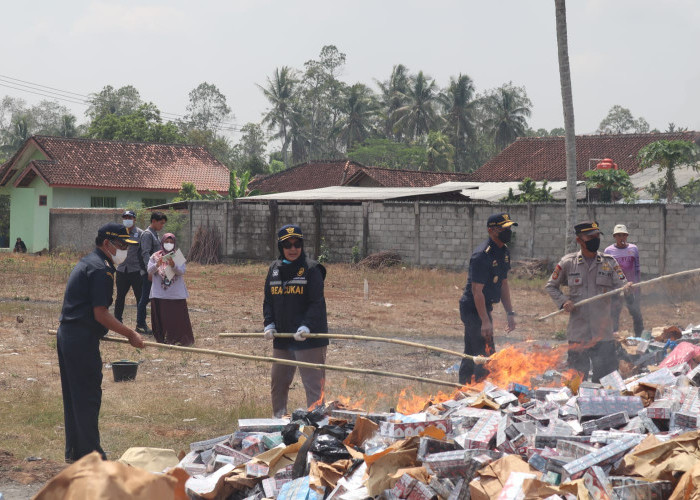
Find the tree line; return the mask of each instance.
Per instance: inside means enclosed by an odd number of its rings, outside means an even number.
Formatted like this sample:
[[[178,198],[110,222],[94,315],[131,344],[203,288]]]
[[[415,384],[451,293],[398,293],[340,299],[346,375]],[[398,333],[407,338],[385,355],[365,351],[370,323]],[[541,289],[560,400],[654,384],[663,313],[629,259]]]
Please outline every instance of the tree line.
[[[214,84],[203,82],[189,93],[186,115],[164,118],[155,103],[144,101],[136,88],[128,85],[117,89],[109,85],[88,97],[85,123],[79,124],[76,116],[58,102],[46,100],[29,107],[22,99],[6,96],[0,103],[0,161],[9,158],[30,136],[35,134],[115,140],[193,144],[203,146],[233,171],[255,175],[276,172],[305,161],[349,158],[368,165],[421,170],[468,172],[476,169],[519,137],[564,135],[563,128],[533,130],[528,123],[533,107],[525,89],[510,82],[478,93],[475,82],[464,72],[454,76],[442,87],[424,71],[413,71],[401,64],[395,64],[387,78],[374,80],[375,89],[364,83],[348,84],[340,79],[347,57],[332,44],[322,47],[318,58],[307,61],[301,69],[284,66],[274,69],[270,77],[257,86],[267,102],[261,121],[238,126],[232,123],[234,116],[225,96]],[[643,117],[635,118],[628,109],[615,105],[601,123],[597,133],[649,132],[649,125]],[[232,129],[240,133],[242,138],[235,144],[230,137]],[[673,124],[669,124],[669,130],[680,130]]]

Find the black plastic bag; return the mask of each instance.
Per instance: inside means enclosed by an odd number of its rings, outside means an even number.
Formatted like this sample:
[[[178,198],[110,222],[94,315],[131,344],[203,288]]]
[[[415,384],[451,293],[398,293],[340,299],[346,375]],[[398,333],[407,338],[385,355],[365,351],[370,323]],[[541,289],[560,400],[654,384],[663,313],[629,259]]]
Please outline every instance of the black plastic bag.
[[[327,434],[318,434],[315,438],[309,450],[313,455],[316,460],[326,463],[332,463],[340,460],[352,458],[342,441],[331,435]]]

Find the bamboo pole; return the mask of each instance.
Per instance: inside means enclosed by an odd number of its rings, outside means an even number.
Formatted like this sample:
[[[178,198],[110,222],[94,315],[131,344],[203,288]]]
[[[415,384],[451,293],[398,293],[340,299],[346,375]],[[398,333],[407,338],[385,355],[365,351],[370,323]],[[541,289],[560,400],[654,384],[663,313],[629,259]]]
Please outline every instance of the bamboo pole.
[[[311,333],[302,335],[306,338],[322,338],[331,339],[354,340],[383,342],[409,346],[448,354],[467,359],[472,359],[476,356],[469,355],[455,351],[414,342],[404,340],[387,338],[372,336],[352,335],[342,334],[326,334]],[[254,332],[246,333],[239,333],[226,332],[218,334],[221,338],[260,338],[264,337],[264,333],[258,333]],[[295,334],[285,333],[277,333],[273,336],[277,338],[293,338]]]
[[[700,273],[700,268],[697,268],[655,278],[642,282],[632,284],[630,288],[638,288],[670,279],[689,275],[698,274]],[[624,288],[618,289],[588,298],[574,304],[574,308],[608,297],[624,293]],[[544,320],[559,314],[565,311],[563,308],[559,310],[538,318],[538,322]]]
[[[318,364],[259,356],[240,354],[231,352],[156,343],[158,342],[144,341],[145,346],[177,351],[184,352],[189,352],[241,359],[253,361],[257,361],[318,369],[366,374],[417,381],[437,385],[449,386],[455,388],[460,388],[464,386],[458,383],[398,373],[360,368],[355,368],[323,364]],[[129,340],[125,338],[119,338],[106,336],[101,339],[104,341],[129,344]]]

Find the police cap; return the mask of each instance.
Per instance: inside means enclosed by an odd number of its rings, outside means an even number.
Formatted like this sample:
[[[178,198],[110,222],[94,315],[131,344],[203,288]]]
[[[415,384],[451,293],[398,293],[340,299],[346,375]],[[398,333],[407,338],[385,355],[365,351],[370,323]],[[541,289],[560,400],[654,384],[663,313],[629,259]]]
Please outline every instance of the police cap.
[[[278,242],[281,242],[285,240],[290,238],[294,238],[303,239],[303,234],[301,228],[298,226],[290,224],[282,226],[278,232]]]
[[[103,238],[117,240],[119,240],[131,245],[137,245],[138,241],[131,238],[127,228],[121,224],[111,222],[100,227],[98,231],[98,239]]]
[[[574,228],[576,235],[585,234],[589,234],[596,231],[603,234],[600,230],[598,223],[595,221],[585,221],[575,225]]]
[[[497,214],[494,214],[489,217],[487,221],[487,228],[496,227],[502,227],[506,228],[512,226],[518,226],[518,223],[511,219],[508,213],[501,213]]]

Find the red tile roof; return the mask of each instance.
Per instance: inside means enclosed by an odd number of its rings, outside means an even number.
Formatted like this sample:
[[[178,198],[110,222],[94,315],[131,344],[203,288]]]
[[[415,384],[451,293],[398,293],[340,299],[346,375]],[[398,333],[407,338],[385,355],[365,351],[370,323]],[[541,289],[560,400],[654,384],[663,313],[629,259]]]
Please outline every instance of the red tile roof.
[[[15,156],[3,166],[2,171],[9,171],[25,149],[32,146],[39,148],[46,155],[47,160],[29,162],[15,182],[22,183],[22,177],[38,175],[53,187],[95,188],[104,189],[172,192],[180,190],[183,182],[193,182],[200,192],[210,190],[225,193],[229,186],[229,170],[202,147],[187,145],[125,142],[40,136],[32,136]]]
[[[517,140],[470,175],[469,181],[483,182],[520,181],[527,177],[537,180],[561,181],[566,180],[565,140],[563,136],[557,137],[524,137]],[[700,141],[700,132],[682,132],[677,133],[624,134],[616,135],[588,135],[576,136],[577,178],[584,181],[583,173],[591,168],[595,168],[596,161],[591,161],[589,166],[589,159],[611,158],[619,167],[631,175],[639,171],[639,165],[636,158],[639,151],[642,147],[659,140],[683,140]]]
[[[470,174],[442,172],[431,172],[393,169],[365,166],[357,162],[349,160],[335,160],[333,161],[315,161],[301,164],[272,175],[254,178],[249,184],[250,189],[256,189],[264,193],[277,193],[344,185],[353,185],[365,178],[369,178],[382,187],[429,187],[449,181],[467,181]]]

